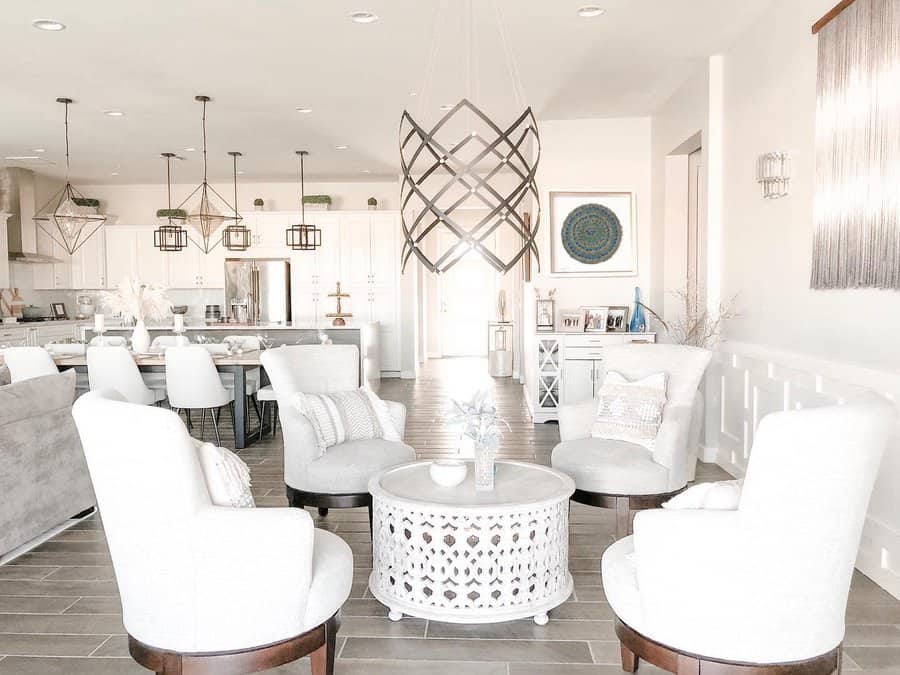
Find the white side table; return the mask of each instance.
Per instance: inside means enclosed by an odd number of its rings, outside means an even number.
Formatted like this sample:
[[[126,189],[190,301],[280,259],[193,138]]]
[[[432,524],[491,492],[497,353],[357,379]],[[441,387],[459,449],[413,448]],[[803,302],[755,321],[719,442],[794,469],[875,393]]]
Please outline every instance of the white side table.
[[[547,612],[567,600],[574,586],[568,568],[568,502],[576,487],[571,478],[546,466],[519,462],[498,461],[494,491],[475,492],[474,469],[470,461],[467,479],[458,487],[444,488],[432,483],[428,471],[430,462],[422,461],[394,467],[371,479],[368,487],[373,497],[373,569],[368,583],[373,596],[388,607],[391,620],[399,620],[405,614],[428,619],[459,623],[490,623],[532,617],[539,626],[548,623]]]

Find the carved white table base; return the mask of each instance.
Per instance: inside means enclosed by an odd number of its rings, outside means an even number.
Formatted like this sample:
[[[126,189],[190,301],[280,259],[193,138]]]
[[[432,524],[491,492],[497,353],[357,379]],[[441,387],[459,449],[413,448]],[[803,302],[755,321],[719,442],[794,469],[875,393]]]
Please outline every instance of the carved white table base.
[[[499,462],[494,493],[475,493],[472,484],[474,470],[470,465],[467,480],[457,488],[439,488],[428,479],[428,462],[419,462],[390,470],[369,482],[374,501],[373,570],[368,584],[374,597],[390,608],[389,619],[399,620],[403,614],[448,622],[467,623],[486,623],[533,617],[538,626],[548,623],[547,612],[565,601],[572,592],[572,580],[568,568],[568,500],[575,486],[569,477],[543,466],[516,462]]]

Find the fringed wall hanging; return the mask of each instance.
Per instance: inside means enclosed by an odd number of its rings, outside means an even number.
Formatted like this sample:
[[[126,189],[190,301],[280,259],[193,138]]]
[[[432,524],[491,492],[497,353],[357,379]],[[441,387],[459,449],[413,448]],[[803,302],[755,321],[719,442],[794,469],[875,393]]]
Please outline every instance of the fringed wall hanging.
[[[818,35],[818,63],[816,128],[816,183],[811,284],[812,289],[875,288],[900,289],[900,0],[857,0],[840,4],[812,28]]]

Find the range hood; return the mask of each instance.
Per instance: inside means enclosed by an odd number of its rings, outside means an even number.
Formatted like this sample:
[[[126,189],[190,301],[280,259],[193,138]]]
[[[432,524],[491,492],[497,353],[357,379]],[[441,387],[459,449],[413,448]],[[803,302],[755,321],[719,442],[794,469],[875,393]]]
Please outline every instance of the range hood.
[[[61,261],[54,257],[37,253],[37,226],[33,219],[35,212],[35,198],[34,175],[32,171],[24,168],[10,167],[0,169],[0,211],[11,214],[7,220],[9,260],[22,263],[56,263]]]

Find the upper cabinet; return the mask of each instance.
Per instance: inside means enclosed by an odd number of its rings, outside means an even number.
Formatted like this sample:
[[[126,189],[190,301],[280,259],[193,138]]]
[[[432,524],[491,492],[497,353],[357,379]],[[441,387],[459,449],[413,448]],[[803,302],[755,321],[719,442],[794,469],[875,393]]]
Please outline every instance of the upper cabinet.
[[[71,261],[68,252],[61,246],[41,227],[37,227],[37,254],[51,256],[60,262],[49,264],[43,263],[34,265],[34,289],[41,290],[70,289],[74,287],[72,283],[71,272]],[[102,236],[102,233],[98,233],[93,236]]]
[[[102,229],[85,241],[82,245],[71,257],[71,274],[72,288],[86,290],[107,288],[106,269],[106,241]]]

